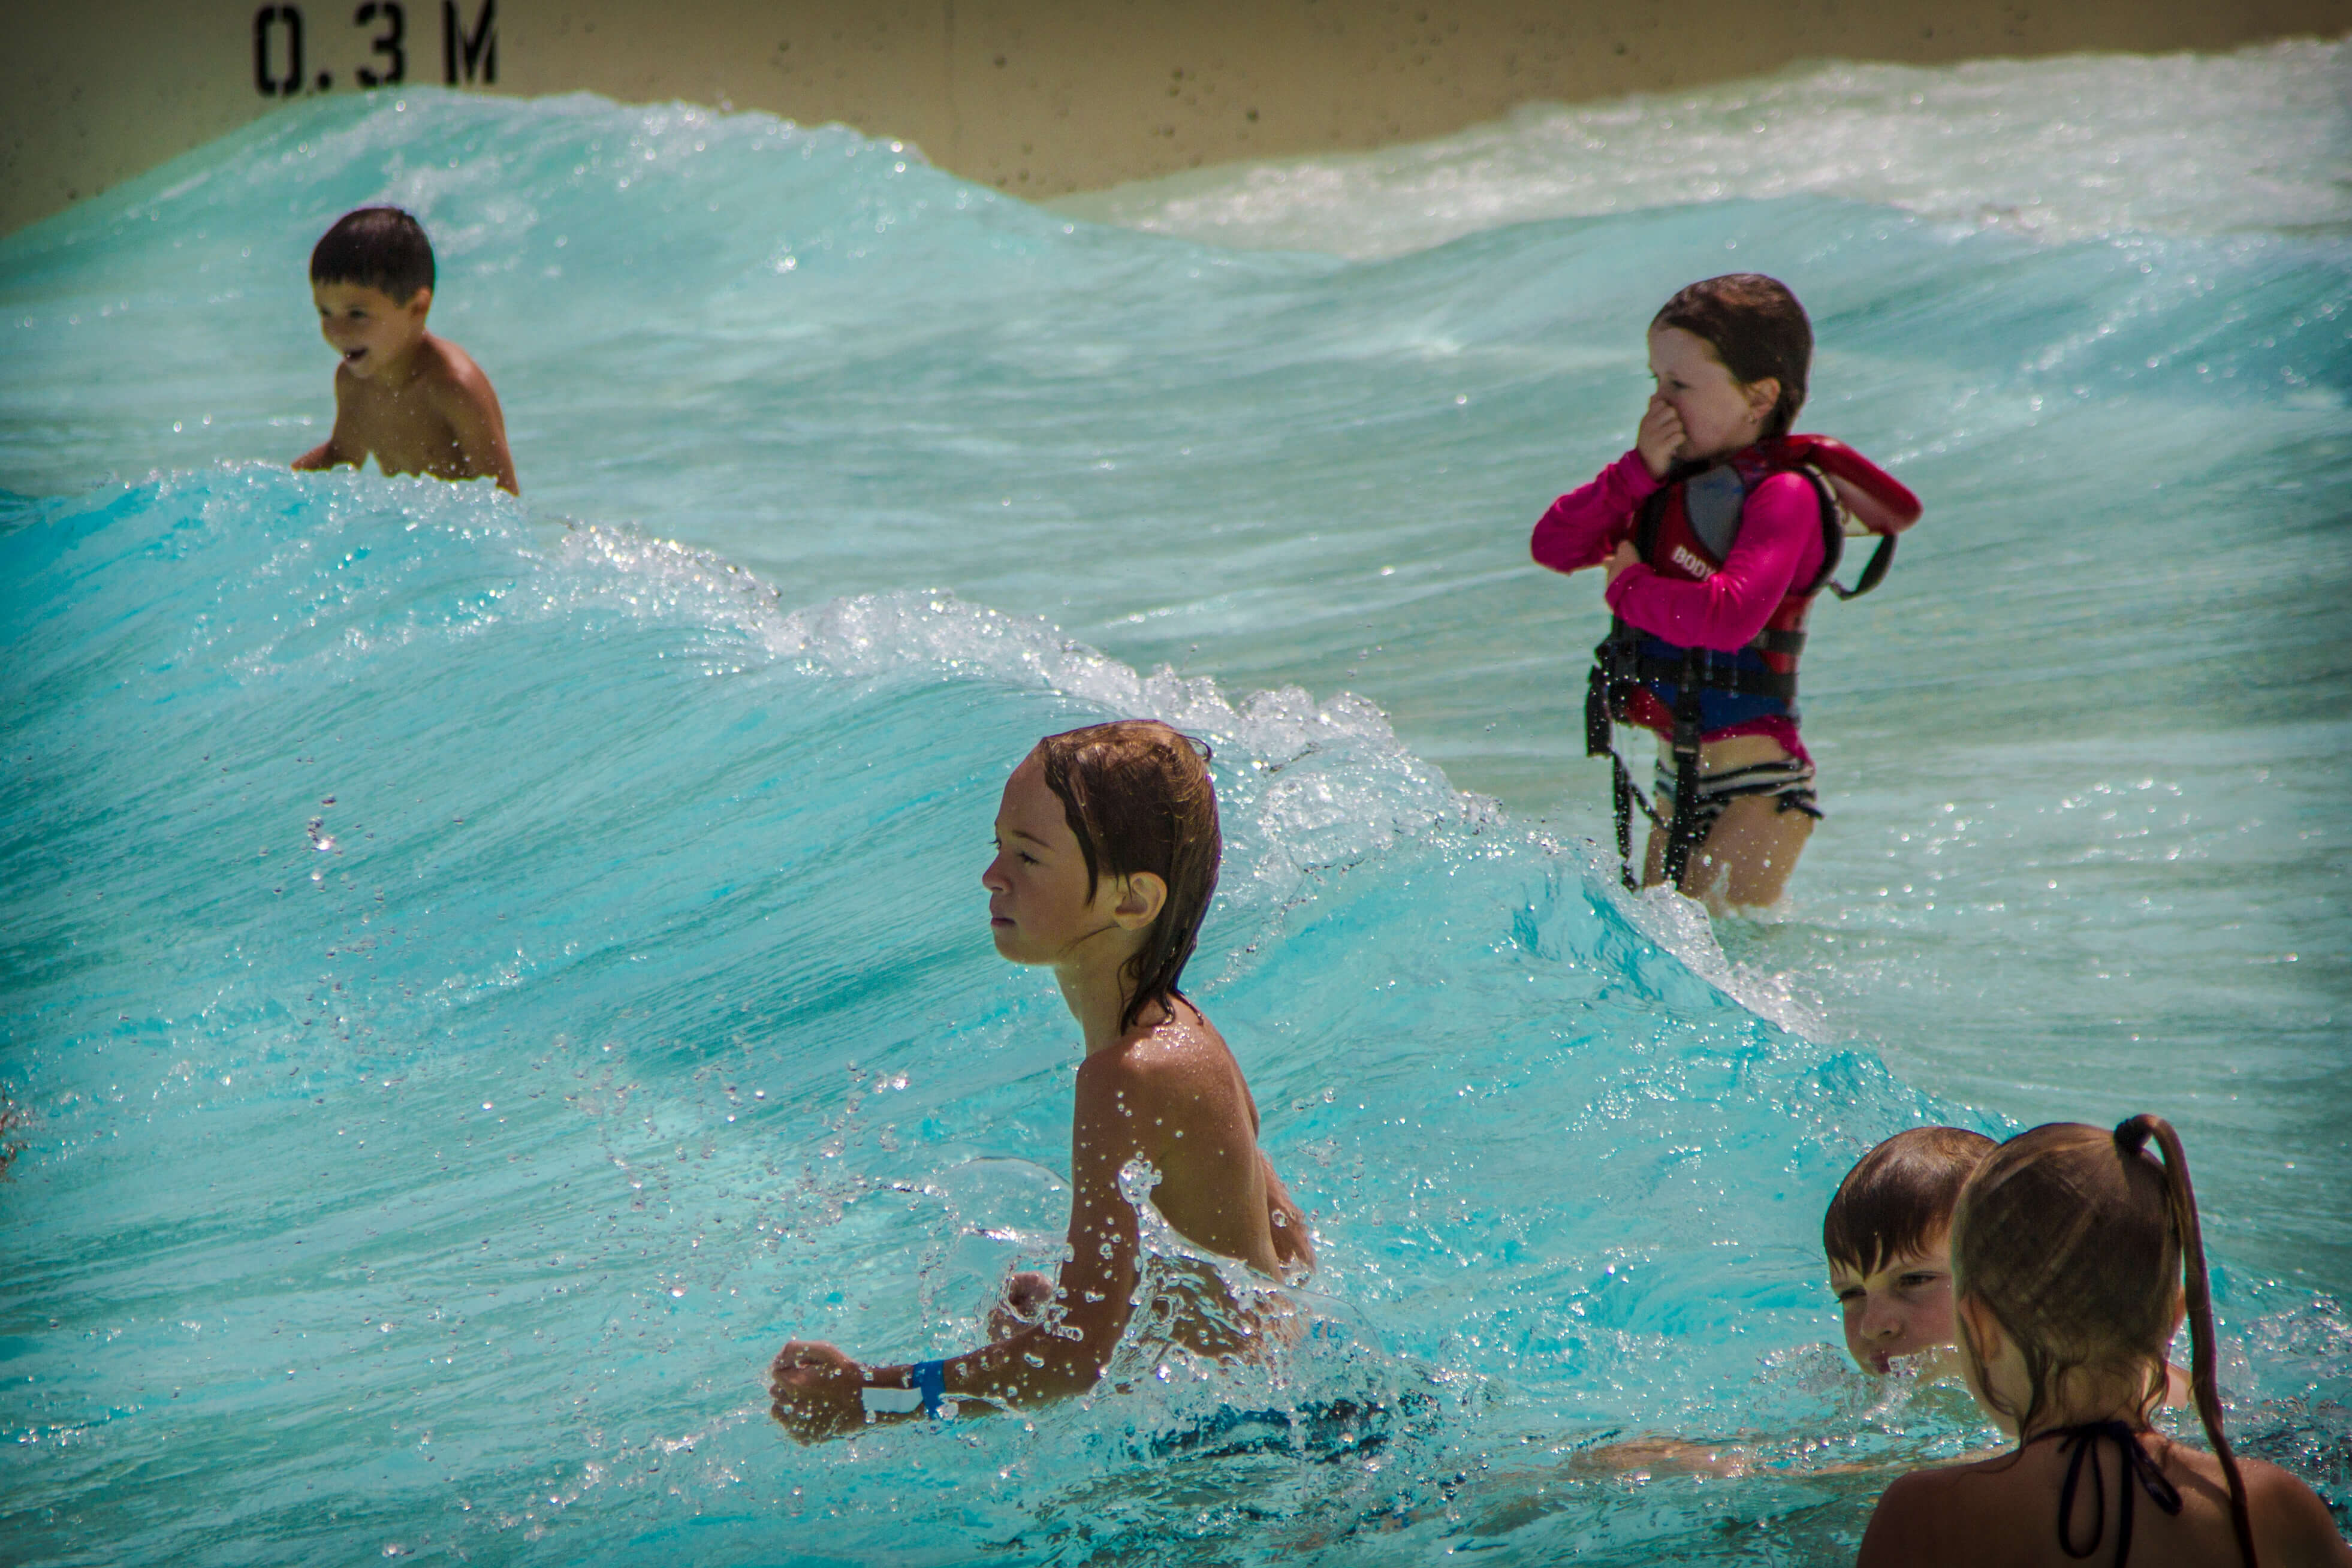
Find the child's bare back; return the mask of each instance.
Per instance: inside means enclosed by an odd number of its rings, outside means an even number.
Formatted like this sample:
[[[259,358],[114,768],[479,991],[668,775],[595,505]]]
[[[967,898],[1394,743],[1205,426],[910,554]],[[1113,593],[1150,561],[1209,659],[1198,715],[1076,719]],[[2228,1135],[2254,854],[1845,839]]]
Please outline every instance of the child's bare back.
[[[323,237],[312,257],[310,279],[323,339],[341,355],[335,379],[336,419],[329,439],[293,463],[298,471],[363,464],[372,455],[385,474],[420,473],[454,481],[489,476],[510,492],[520,492],[498,400],[487,376],[461,348],[425,330],[433,295],[433,261],[429,244],[414,219],[395,209],[371,207],[346,216]]]
[[[2053,1436],[1986,1461],[1914,1473],[1890,1485],[1869,1527],[1859,1559],[1863,1564],[1998,1563],[2063,1568],[2085,1558],[2112,1562],[2130,1488],[2128,1562],[2132,1568],[2191,1568],[2241,1563],[2225,1476],[2216,1457],[2151,1433],[2138,1440],[2160,1479],[2150,1489],[2113,1441],[2098,1440],[2095,1458],[2084,1458],[2076,1483],[2071,1531],[2056,1508],[2077,1454],[2072,1444]],[[2275,1465],[2238,1458],[2260,1562],[2267,1568],[2343,1567],[2352,1562],[2326,1507],[2308,1488]],[[2180,1501],[2178,1515],[2168,1511],[2157,1500],[2168,1489]]]
[[[2306,1485],[2277,1467],[2233,1456],[2221,1404],[2211,1296],[2194,1194],[2179,1134],[2163,1118],[2140,1114],[2112,1129],[2053,1122],[2025,1131],[1983,1156],[1962,1186],[1949,1222],[1953,1308],[1962,1370],[1976,1403],[2018,1446],[1999,1458],[1913,1473],[1885,1491],[1861,1544],[1856,1568],[1918,1568],[1938,1564],[2063,1564],[2094,1559],[2132,1568],[2166,1565],[2352,1568],[2327,1507]],[[2167,1352],[2185,1318],[2192,1339],[2190,1392],[2210,1447],[2191,1450],[2155,1429],[2152,1419],[2171,1379]]]
[[[1086,1042],[1075,1089],[1067,1253],[1055,1276],[1017,1275],[990,1322],[990,1344],[952,1359],[868,1367],[824,1342],[793,1340],[771,1363],[774,1418],[803,1442],[843,1435],[882,1415],[1032,1406],[1092,1390],[1138,1310],[1184,1346],[1211,1358],[1247,1357],[1283,1339],[1286,1312],[1238,1301],[1214,1259],[1147,1246],[1136,1198],[1145,1196],[1171,1228],[1202,1254],[1236,1261],[1274,1281],[1295,1281],[1315,1263],[1307,1221],[1258,1146],[1258,1111],[1237,1063],[1219,1033],[1176,986],[1213,890],[1221,842],[1204,752],[1164,725],[1129,721],[1048,736],[1008,779],[995,827],[996,856],[982,875],[996,951],[1015,963],[1049,966]],[[1131,1192],[1131,1177],[1149,1166],[1150,1193]],[[1149,1306],[1139,1298],[1150,1269]]]
[[[1139,1156],[1160,1173],[1153,1204],[1179,1234],[1203,1248],[1244,1262],[1276,1279],[1311,1260],[1299,1215],[1257,1146],[1259,1114],[1242,1074],[1222,1036],[1199,1010],[1180,1000],[1166,1019],[1086,1058],[1077,1072],[1076,1132],[1080,1147],[1100,1142],[1104,1155],[1120,1156],[1114,1171]]]
[[[1314,1266],[1306,1222],[1257,1144],[1259,1114],[1237,1063],[1213,1025],[1188,1002],[1176,998],[1160,1022],[1131,1030],[1118,1043],[1087,1057],[1076,1073],[1073,1165],[1079,1187],[1074,1208],[1089,1217],[1099,1208],[1104,1240],[1115,1230],[1132,1234],[1132,1211],[1118,1193],[1119,1174],[1141,1160],[1159,1174],[1152,1205],[1181,1237],[1206,1251],[1237,1260],[1273,1279],[1296,1278]],[[1181,1340],[1205,1354],[1231,1350],[1220,1330],[1223,1289],[1202,1278],[1208,1313],[1185,1313],[1174,1326]]]

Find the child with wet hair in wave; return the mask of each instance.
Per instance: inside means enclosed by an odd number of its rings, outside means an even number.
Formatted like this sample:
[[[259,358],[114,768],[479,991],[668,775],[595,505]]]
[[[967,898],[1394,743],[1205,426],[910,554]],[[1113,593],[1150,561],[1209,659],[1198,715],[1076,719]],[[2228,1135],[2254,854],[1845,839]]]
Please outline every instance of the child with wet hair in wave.
[[[314,247],[309,270],[322,337],[341,356],[335,375],[336,416],[329,438],[291,463],[297,471],[363,465],[372,455],[386,475],[419,473],[454,481],[489,477],[511,494],[520,492],[499,402],[487,376],[460,347],[425,330],[437,276],[430,241],[415,217],[396,207],[359,208],[338,220]]]
[[[1978,1165],[1998,1146],[1993,1139],[1962,1128],[1931,1126],[1908,1129],[1875,1145],[1845,1174],[1823,1216],[1822,1241],[1832,1290],[1841,1306],[1846,1347],[1855,1363],[1865,1371],[1887,1373],[1897,1357],[1921,1356],[1920,1370],[1932,1373],[1958,1371],[1948,1255],[1950,1219],[1962,1188]]]
[[[1315,1262],[1306,1221],[1257,1143],[1258,1114],[1244,1077],[1221,1035],[1177,986],[1215,887],[1222,843],[1205,748],[1161,723],[1121,721],[1046,737],[1010,775],[995,822],[996,855],[982,875],[996,950],[1012,962],[1051,967],[1086,1044],[1076,1083],[1068,1254],[1055,1279],[1018,1275],[991,1322],[992,1344],[946,1361],[864,1365],[828,1343],[793,1340],[774,1359],[769,1374],[773,1417],[803,1443],[854,1432],[878,1420],[1028,1407],[1087,1393],[1098,1382],[1135,1309],[1142,1266],[1139,1221],[1121,1178],[1149,1166],[1153,1207],[1184,1240],[1278,1281],[1303,1279]],[[1160,1307],[1179,1343],[1211,1357],[1244,1353],[1266,1327],[1237,1305],[1213,1268],[1160,1258]]]
[[[2326,1504],[2305,1484],[2276,1466],[2235,1458],[2226,1438],[2215,1377],[2215,1338],[2198,1214],[2181,1142],[2167,1121],[2142,1114],[2109,1131],[2080,1124],[2049,1124],[2020,1135],[1987,1156],[1963,1189],[1951,1223],[1951,1255],[1960,1357],[1971,1394],[2018,1447],[1996,1458],[1912,1473],[1889,1487],[1877,1506],[1861,1548],[1858,1565],[2067,1564],[2111,1551],[2113,1564],[2352,1565]],[[2211,1452],[2189,1448],[2150,1427],[2168,1384],[2167,1350],[2185,1314],[2193,1332],[2192,1391]]]
[[[1952,1296],[1949,1238],[1952,1215],[1967,1181],[1999,1144],[1984,1134],[1949,1125],[1909,1128],[1874,1145],[1844,1174],[1823,1215],[1822,1237],[1831,1286],[1840,1305],[1846,1349],[1859,1369],[1882,1375],[1896,1373],[1898,1359],[1925,1378],[1960,1373]],[[1775,1466],[1770,1446],[1749,1434],[1738,1440],[1708,1443],[1660,1436],[1612,1440],[1577,1453],[1568,1468],[1570,1474],[1607,1476],[1629,1473],[1744,1476]],[[1879,1464],[1805,1464],[1802,1470],[1816,1476],[1879,1469]]]
[[[1845,1174],[1822,1217],[1822,1241],[1832,1287],[1842,1307],[1846,1349],[1864,1372],[1889,1374],[1895,1358],[1917,1358],[1911,1365],[1929,1375],[1958,1372],[1948,1258],[1948,1226],[1959,1193],[1977,1165],[1998,1146],[1992,1139],[1963,1128],[1933,1126],[1908,1129],[1872,1147]],[[1542,1475],[1534,1490],[1555,1479],[1609,1479],[1629,1475],[1742,1477],[1769,1471],[1818,1477],[1879,1469],[1879,1464],[1796,1462],[1769,1437],[1752,1432],[1718,1442],[1655,1435],[1608,1438],[1574,1451],[1557,1473]],[[1507,1497],[1483,1528],[1508,1527],[1540,1511],[1528,1493],[1505,1488]]]

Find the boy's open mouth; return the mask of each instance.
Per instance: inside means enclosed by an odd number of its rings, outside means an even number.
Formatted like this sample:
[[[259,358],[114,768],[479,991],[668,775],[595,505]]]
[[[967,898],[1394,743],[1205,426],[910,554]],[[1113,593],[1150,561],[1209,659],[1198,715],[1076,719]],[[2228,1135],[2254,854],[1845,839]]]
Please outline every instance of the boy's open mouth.
[[[355,363],[369,352],[364,346],[343,351],[342,359],[347,363]]]

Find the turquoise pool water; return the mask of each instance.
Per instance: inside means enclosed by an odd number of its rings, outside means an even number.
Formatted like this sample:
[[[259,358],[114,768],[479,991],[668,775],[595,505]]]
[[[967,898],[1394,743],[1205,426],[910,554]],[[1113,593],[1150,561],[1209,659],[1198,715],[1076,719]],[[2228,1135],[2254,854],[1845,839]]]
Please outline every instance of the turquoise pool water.
[[[1923,1117],[1987,1127],[2157,1109],[2183,1125],[2216,1247],[2236,1431],[2352,1504],[2346,760],[2352,748],[2352,201],[2344,45],[2292,45],[2221,58],[1800,71],[1695,96],[1544,111],[1420,149],[1215,172],[1037,210],[952,180],[902,146],[740,114],[413,94],[295,109],[1,244],[0,1089],[31,1116],[0,1197],[0,1556],[28,1563],[1437,1561],[1834,1561],[1890,1471],[1983,1437],[1950,1390],[1881,1387],[1844,1368],[1815,1248],[1821,1204],[1862,1147]],[[1208,1376],[1150,1342],[1127,1348],[1120,1394],[1014,1420],[798,1450],[765,1422],[761,1366],[793,1333],[896,1358],[968,1345],[1000,1273],[1058,1242],[1074,1034],[1046,983],[992,959],[976,878],[1001,778],[1037,733],[1113,712],[1160,713],[1215,741],[1229,859],[1193,981],[1249,1070],[1274,1157],[1318,1217],[1317,1331],[1278,1373]],[[1808,300],[1823,345],[1807,419],[1890,463],[1930,505],[1884,590],[1819,615],[1806,704],[1830,816],[1775,919],[1721,926],[1616,891],[1575,713],[1598,594],[1525,563],[1533,516],[1622,447],[1642,395],[1640,325],[1673,285],[1734,266],[1777,272]],[[426,482],[285,474],[331,406],[302,259],[335,214],[378,198],[420,212],[442,257],[435,325],[476,353],[504,398],[528,502]],[[1726,1477],[1658,1444],[1740,1455]]]

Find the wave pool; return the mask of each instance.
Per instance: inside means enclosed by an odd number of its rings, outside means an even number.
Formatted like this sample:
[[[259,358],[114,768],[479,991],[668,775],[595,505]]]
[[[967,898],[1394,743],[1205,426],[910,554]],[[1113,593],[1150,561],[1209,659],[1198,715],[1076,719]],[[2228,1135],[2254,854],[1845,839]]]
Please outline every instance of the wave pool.
[[[21,1149],[0,1185],[0,1556],[13,1563],[1267,1563],[1837,1561],[1891,1474],[1987,1438],[1958,1390],[1864,1379],[1844,1363],[1817,1249],[1820,1209],[1848,1162],[1899,1126],[2168,1114],[2182,1126],[2209,1218],[2236,1434],[2352,1506],[2347,760],[2352,747],[2352,139],[2344,44],[2291,44],[2225,56],[1803,69],[1705,92],[1542,110],[1418,148],[1213,171],[1035,208],[952,179],[908,146],[749,114],[411,92],[299,106],[0,244],[0,1079]],[[1276,1369],[1216,1373],[1139,1337],[1097,1397],[1046,1412],[801,1450],[766,1421],[761,1369],[794,1334],[893,1360],[968,1348],[1004,1269],[1049,1259],[1061,1237],[1075,1032],[1046,980],[993,959],[977,879],[1001,779],[1038,733],[1123,712],[1159,714],[1214,742],[1228,860],[1192,982],[1250,1074],[1270,1152],[1318,1227],[1312,1335]],[[1805,704],[1829,817],[1773,919],[1709,927],[1671,898],[1619,892],[1578,712],[1600,595],[1526,562],[1535,515],[1625,447],[1643,394],[1641,326],[1673,286],[1736,267],[1790,279],[1823,345],[1805,419],[1889,463],[1929,504],[1878,594],[1819,611]],[[527,497],[371,475],[290,476],[332,407],[303,261],[335,215],[382,199],[418,212],[440,250],[435,320],[497,383]]]

